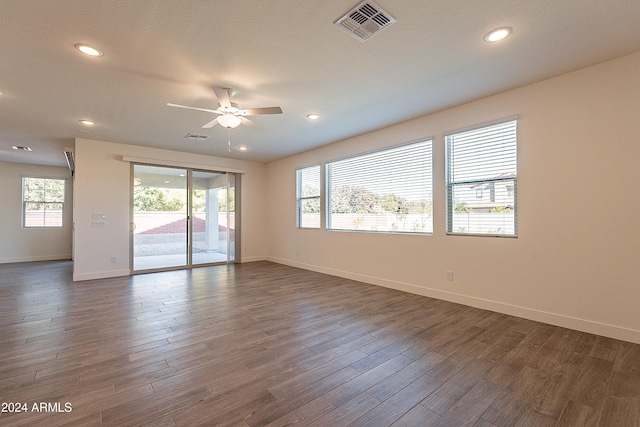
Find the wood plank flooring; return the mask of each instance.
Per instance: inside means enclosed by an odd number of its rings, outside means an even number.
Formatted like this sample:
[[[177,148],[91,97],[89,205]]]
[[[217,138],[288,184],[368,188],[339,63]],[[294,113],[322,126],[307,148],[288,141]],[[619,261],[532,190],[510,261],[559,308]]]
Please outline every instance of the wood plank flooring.
[[[0,414],[1,426],[82,426],[197,425],[251,427],[260,426],[471,426],[486,427],[527,426],[640,426],[640,346],[616,340],[266,262],[253,263],[72,283],[70,261],[0,265],[0,399],[6,412]],[[26,412],[17,413],[15,404],[26,405]]]

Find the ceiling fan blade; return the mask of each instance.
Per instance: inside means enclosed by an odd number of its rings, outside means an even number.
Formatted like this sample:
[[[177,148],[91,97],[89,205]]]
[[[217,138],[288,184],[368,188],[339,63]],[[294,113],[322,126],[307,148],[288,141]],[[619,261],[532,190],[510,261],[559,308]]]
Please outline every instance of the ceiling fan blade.
[[[210,109],[201,108],[188,106],[170,103],[167,103],[167,106],[180,108],[194,110],[212,113],[220,114],[218,111]]]
[[[218,124],[218,122],[217,118],[216,118],[202,126],[202,128],[207,128],[205,129],[211,128],[217,124]]]
[[[213,89],[219,102],[221,107],[229,108],[231,107],[231,103],[229,93],[227,89],[223,88],[213,87]]]
[[[275,114],[282,114],[282,109],[279,107],[265,107],[261,108],[253,108],[243,109],[244,114],[249,116],[252,115]]]
[[[250,120],[245,117],[239,116],[241,118],[241,122],[242,124],[257,130],[264,130],[264,127]]]

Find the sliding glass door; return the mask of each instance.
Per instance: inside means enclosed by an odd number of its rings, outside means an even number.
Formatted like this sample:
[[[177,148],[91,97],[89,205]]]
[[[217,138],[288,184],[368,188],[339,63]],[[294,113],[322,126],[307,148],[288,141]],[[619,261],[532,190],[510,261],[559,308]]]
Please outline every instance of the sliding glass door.
[[[236,231],[235,227],[236,209],[236,174],[224,172],[215,172],[160,166],[133,164],[132,237],[132,268],[134,272],[184,268],[196,265],[236,262],[235,247]]]
[[[187,169],[181,169],[135,164],[134,169],[133,192],[133,270],[146,270],[188,266],[188,236]]]
[[[192,230],[193,254],[192,261],[193,265],[221,262],[233,262],[235,258],[235,174],[200,171],[193,171],[192,200]]]

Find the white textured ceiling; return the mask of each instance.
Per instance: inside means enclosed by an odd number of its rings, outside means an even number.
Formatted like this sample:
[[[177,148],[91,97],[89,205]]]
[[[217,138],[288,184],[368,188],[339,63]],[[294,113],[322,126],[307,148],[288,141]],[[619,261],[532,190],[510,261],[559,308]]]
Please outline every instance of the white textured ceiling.
[[[362,44],[332,24],[360,1],[326,0],[313,2],[296,0],[0,0],[0,92],[0,161],[64,165],[63,149],[77,137],[266,162],[617,57],[640,51],[640,0],[379,0],[375,1],[398,21]],[[211,86],[230,87],[238,91],[233,100],[244,107],[282,106],[283,115],[256,116],[254,120],[265,128],[262,132],[242,126],[231,131],[232,153],[227,152],[227,130],[219,126],[204,130],[200,127],[214,117],[208,113],[167,107],[167,102],[214,109],[217,103]],[[503,25],[514,28],[510,38],[491,45],[482,39],[489,30]],[[103,49],[105,56],[93,59],[79,54],[73,44],[83,42]],[[183,138],[188,132],[210,136],[205,142]],[[11,150],[11,145],[32,146],[32,153]],[[97,124],[88,130],[77,122],[89,118]],[[322,117],[311,123],[305,115],[314,112]],[[235,149],[239,144],[249,147],[245,153]]]

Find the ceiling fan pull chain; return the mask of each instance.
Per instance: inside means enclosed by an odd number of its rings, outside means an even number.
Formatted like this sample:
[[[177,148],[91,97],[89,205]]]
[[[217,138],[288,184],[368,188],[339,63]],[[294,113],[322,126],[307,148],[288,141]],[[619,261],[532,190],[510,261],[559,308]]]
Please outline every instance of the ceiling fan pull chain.
[[[231,152],[230,137],[230,128],[226,128],[228,129],[228,151]]]

